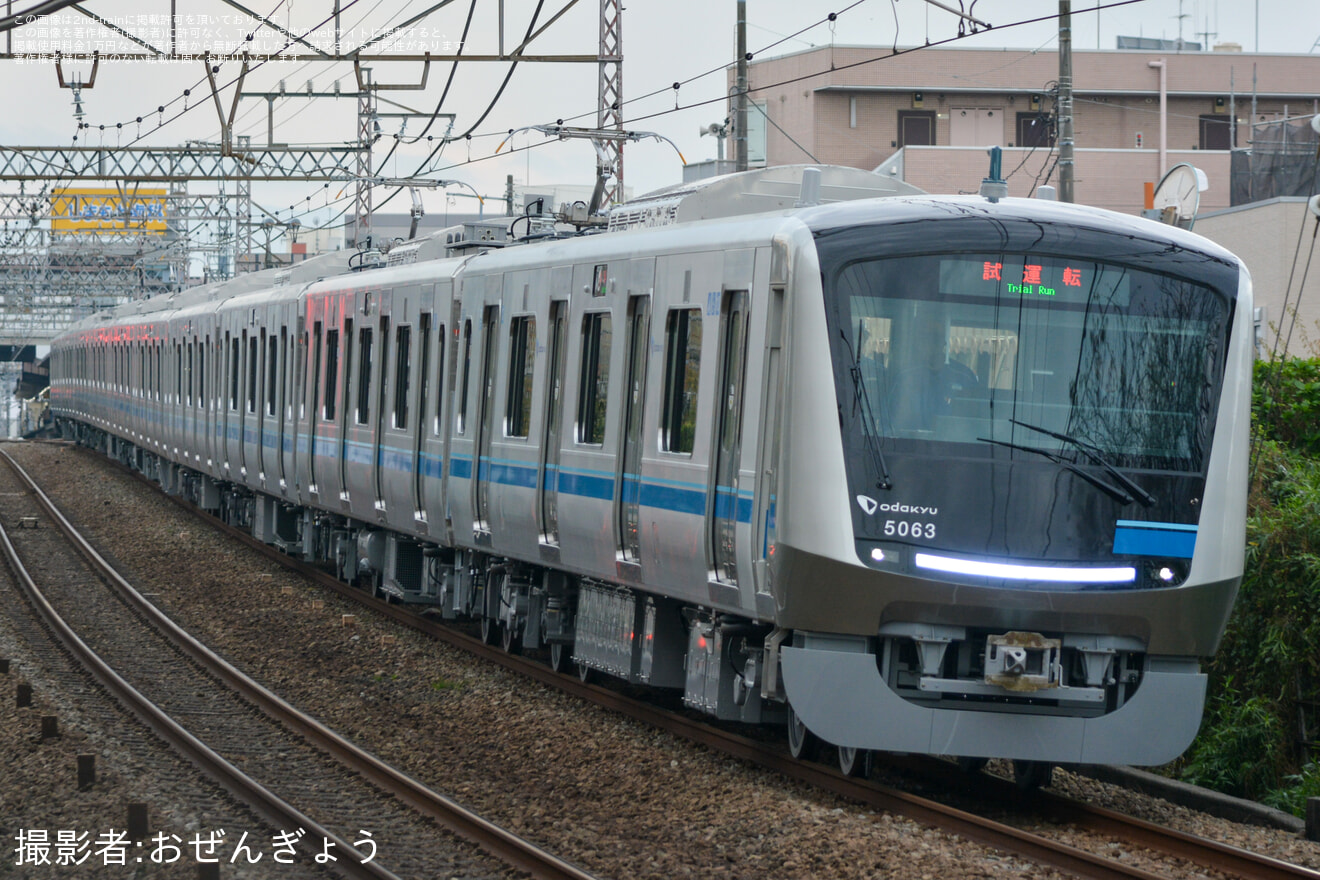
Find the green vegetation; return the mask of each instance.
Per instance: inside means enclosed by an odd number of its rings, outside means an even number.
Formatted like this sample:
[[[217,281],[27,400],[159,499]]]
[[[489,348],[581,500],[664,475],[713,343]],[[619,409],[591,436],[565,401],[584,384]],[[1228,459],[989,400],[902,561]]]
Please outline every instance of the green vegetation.
[[[1202,731],[1177,768],[1186,781],[1265,802],[1300,815],[1307,797],[1320,795],[1320,771],[1301,739],[1320,741],[1320,561],[1320,358],[1257,364],[1253,400],[1253,477],[1248,509],[1246,570],[1237,602],[1218,654],[1209,665],[1210,689]]]

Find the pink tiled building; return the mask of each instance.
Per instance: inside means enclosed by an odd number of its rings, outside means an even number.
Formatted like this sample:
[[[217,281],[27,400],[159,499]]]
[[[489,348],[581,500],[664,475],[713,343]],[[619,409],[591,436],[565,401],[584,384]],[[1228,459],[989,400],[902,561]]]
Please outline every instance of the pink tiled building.
[[[751,97],[758,108],[749,111],[753,159],[773,165],[815,161],[881,170],[931,192],[974,191],[988,170],[985,147],[1004,147],[1003,164],[1011,195],[1029,195],[1037,183],[1058,181],[1052,119],[1059,56],[1053,51],[928,48],[893,55],[889,47],[835,47],[752,61],[750,68]],[[1076,201],[1134,213],[1144,206],[1144,184],[1161,176],[1161,60],[1165,79],[1164,167],[1187,161],[1204,170],[1211,184],[1201,199],[1203,211],[1229,207],[1229,145],[1249,146],[1251,123],[1314,114],[1320,97],[1320,56],[1245,54],[1237,51],[1177,52],[1073,50]],[[1254,69],[1256,111],[1251,113]]]

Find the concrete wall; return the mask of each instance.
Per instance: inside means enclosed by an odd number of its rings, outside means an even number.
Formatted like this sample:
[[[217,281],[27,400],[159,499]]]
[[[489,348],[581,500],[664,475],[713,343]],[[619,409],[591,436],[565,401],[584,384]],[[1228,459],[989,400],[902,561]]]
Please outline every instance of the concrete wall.
[[[1287,351],[1290,356],[1320,357],[1320,261],[1314,260],[1316,220],[1307,210],[1305,198],[1281,198],[1225,210],[1198,219],[1193,230],[1234,252],[1245,262],[1252,276],[1256,307],[1265,307],[1265,326],[1262,333],[1262,354],[1283,350],[1284,341],[1295,314],[1296,320]],[[1292,275],[1288,311],[1284,311],[1285,296]],[[1306,273],[1308,259],[1311,263],[1310,271]],[[1305,273],[1305,286],[1300,286]],[[1300,306],[1297,298],[1301,287]]]

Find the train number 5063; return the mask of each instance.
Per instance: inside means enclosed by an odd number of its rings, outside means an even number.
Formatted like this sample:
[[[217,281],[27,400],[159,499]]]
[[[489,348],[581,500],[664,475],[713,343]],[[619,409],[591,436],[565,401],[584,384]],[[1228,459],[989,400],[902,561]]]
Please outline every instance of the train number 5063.
[[[892,519],[886,521],[884,527],[884,535],[891,536],[933,539],[936,535],[936,525],[931,523],[912,522]]]

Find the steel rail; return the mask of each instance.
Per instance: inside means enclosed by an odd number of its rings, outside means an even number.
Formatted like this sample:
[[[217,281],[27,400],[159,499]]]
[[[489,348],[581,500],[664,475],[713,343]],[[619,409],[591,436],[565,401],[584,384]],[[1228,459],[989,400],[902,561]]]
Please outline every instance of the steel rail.
[[[778,749],[636,700],[597,685],[585,684],[529,658],[509,654],[474,637],[374,597],[227,524],[179,496],[166,494],[177,506],[273,560],[349,600],[373,610],[396,623],[462,649],[546,685],[682,737],[866,805],[898,813],[985,844],[1082,877],[1152,878],[1156,875],[953,808],[868,781],[845,777],[834,769],[793,759]],[[1046,792],[1037,792],[1031,797],[1046,814],[1166,856],[1179,858],[1246,880],[1320,880],[1317,871]],[[937,759],[906,764],[927,776],[941,776],[997,801],[1023,802],[1013,783],[990,776],[970,776]],[[101,457],[158,492],[156,482],[114,460]]]
[[[90,544],[19,464],[2,449],[0,455],[34,495],[54,523],[89,564],[110,583],[115,591],[177,648],[281,724],[296,731],[348,767],[428,817],[503,862],[529,873],[535,880],[597,880],[592,875],[474,813],[373,756],[294,707],[228,663],[172,621],[125,580]],[[300,826],[322,835],[323,830],[305,818],[299,818]],[[351,853],[355,848],[326,831],[324,835]],[[395,878],[386,872],[360,875],[375,878]],[[5,535],[6,554],[10,545]]]
[[[22,562],[6,530],[0,524],[0,544],[8,564],[29,602],[57,641],[127,710],[220,785],[276,827],[299,827],[330,841],[347,852],[358,853],[356,848],[279,798],[259,783],[247,776],[199,740],[146,698],[100,658],[69,626],[47,600]],[[339,862],[333,867],[348,877],[369,880],[400,880],[395,875],[373,862],[362,864]]]

